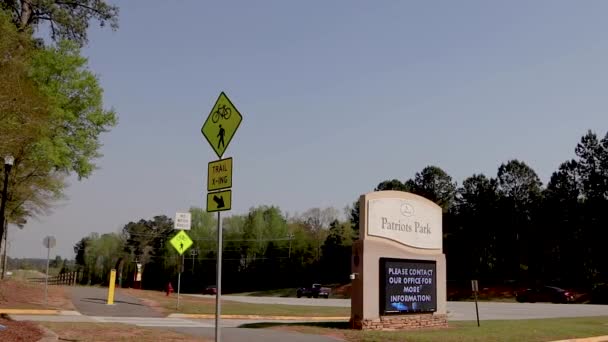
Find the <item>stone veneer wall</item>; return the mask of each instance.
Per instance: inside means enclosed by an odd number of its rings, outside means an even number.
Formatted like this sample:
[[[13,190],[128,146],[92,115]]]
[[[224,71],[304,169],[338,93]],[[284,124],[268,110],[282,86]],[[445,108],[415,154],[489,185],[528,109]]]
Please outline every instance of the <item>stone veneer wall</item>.
[[[448,324],[447,315],[443,314],[430,314],[413,314],[405,315],[383,316],[377,319],[371,320],[361,320],[353,322],[352,328],[364,330],[410,330],[428,328],[447,328]]]

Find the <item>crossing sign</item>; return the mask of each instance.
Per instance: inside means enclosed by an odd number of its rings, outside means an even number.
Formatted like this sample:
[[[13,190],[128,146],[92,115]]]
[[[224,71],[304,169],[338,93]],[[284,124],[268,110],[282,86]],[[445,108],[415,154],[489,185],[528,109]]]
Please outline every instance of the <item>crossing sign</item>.
[[[223,91],[221,93],[201,129],[201,131],[219,158],[221,159],[238,128],[242,120],[242,116]]]
[[[177,251],[181,256],[186,250],[192,246],[193,242],[190,237],[186,234],[184,230],[180,230],[170,241],[170,243]]]
[[[212,191],[230,188],[232,187],[232,168],[233,162],[232,158],[225,158],[227,159],[222,159],[208,163],[208,179],[207,190]]]

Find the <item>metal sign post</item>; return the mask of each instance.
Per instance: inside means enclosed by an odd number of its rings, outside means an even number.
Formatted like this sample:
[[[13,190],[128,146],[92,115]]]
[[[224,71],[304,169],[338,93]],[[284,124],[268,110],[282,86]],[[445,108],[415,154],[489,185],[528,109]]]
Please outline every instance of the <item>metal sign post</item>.
[[[479,317],[478,304],[478,296],[477,294],[479,290],[478,285],[478,281],[476,280],[472,280],[471,282],[472,288],[473,293],[474,293],[475,303],[477,322],[478,328],[480,325]]]
[[[216,312],[215,329],[216,341],[220,341],[220,334],[221,312],[221,292],[222,286],[221,282],[222,266],[222,231],[221,216],[221,212],[218,212],[217,215],[218,242],[217,261],[216,284],[217,284],[216,299]]]
[[[177,304],[176,309],[179,310],[180,300],[181,279],[181,275],[184,270],[184,254],[182,254],[182,256],[180,268],[178,276],[177,298]]]
[[[217,239],[218,243],[217,258],[216,284],[217,288],[216,301],[215,340],[217,342],[221,340],[220,336],[221,332],[221,301],[222,253],[222,232],[221,211],[231,210],[232,194],[232,176],[233,162],[232,158],[222,159],[224,153],[237,130],[242,120],[242,116],[225,94],[222,91],[201,129],[202,134],[207,140],[218,157],[217,161],[210,162],[208,166],[207,195],[207,212],[218,212],[217,219]]]
[[[46,267],[45,288],[45,306],[48,306],[48,283],[49,272],[50,254],[50,249],[56,245],[56,241],[54,237],[52,236],[48,236],[43,239],[43,246],[47,248],[47,260]]]

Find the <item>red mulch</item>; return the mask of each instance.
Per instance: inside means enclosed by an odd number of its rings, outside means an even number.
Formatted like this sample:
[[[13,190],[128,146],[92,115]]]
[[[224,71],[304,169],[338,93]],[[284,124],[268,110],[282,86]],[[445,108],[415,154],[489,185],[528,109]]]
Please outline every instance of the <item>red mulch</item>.
[[[43,337],[43,333],[35,324],[30,322],[14,321],[9,320],[5,318],[0,318],[0,324],[6,328],[4,330],[0,330],[0,341],[5,342],[18,342],[16,341],[30,342],[37,341]]]

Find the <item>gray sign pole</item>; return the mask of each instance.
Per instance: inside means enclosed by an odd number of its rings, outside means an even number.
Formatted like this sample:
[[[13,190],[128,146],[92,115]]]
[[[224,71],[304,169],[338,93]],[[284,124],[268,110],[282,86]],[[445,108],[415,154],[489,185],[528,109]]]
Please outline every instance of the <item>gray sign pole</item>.
[[[222,260],[222,232],[221,215],[219,211],[217,217],[218,241],[217,263],[216,282],[217,286],[216,299],[216,310],[215,333],[215,342],[221,342],[220,334],[221,328],[220,329],[221,319],[221,302],[220,304],[221,296],[221,288]]]
[[[48,304],[48,286],[49,268],[50,250],[50,244],[48,244],[47,247],[47,258],[46,269],[45,288],[45,306],[49,305]]]
[[[45,306],[48,305],[48,282],[49,272],[50,252],[51,248],[55,246],[56,242],[55,238],[52,236],[48,236],[43,239],[43,246],[47,248],[47,260],[46,267],[45,288]]]
[[[181,273],[183,272],[184,264],[184,256],[182,253],[181,263],[178,275],[177,297],[177,304],[176,309],[179,310],[180,301],[180,297],[181,279]]]
[[[478,285],[478,281],[476,280],[472,280],[472,289],[474,294],[477,322],[478,328],[480,325],[479,317],[478,304],[478,296],[477,294],[479,290]]]

